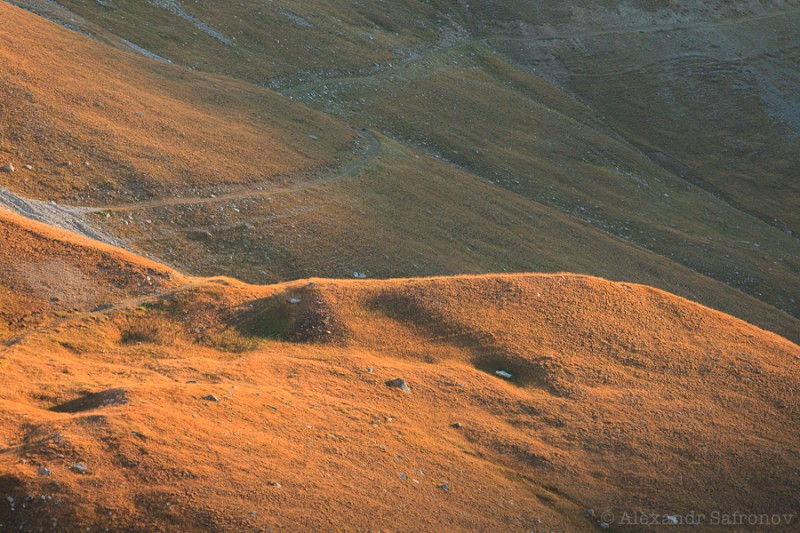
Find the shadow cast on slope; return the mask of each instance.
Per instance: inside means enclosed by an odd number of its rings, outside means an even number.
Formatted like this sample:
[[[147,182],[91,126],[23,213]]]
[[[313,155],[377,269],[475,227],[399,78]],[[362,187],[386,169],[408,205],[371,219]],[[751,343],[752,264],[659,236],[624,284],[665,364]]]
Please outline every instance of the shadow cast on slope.
[[[497,370],[507,371],[512,376],[506,381],[521,387],[542,389],[553,395],[562,396],[568,394],[568,390],[558,383],[556,369],[551,367],[547,358],[531,354],[523,354],[515,353],[500,345],[491,333],[471,328],[447,317],[436,309],[437,305],[433,300],[428,301],[416,294],[404,294],[391,291],[384,291],[371,298],[367,305],[372,310],[381,314],[405,327],[413,329],[415,333],[424,339],[425,345],[421,346],[422,350],[440,347],[454,348],[466,354],[469,362],[474,368],[498,378]]]

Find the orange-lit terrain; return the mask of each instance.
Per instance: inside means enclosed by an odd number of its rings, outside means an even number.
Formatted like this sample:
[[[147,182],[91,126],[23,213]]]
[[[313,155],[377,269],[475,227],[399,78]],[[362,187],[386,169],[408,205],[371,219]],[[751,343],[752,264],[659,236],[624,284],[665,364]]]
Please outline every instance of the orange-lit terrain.
[[[721,128],[699,132],[695,146],[673,132],[701,127],[686,99],[659,118],[674,130],[662,133],[625,106],[650,99],[654,78],[630,67],[643,59],[604,43],[582,48],[613,59],[626,77],[647,77],[617,101],[611,95],[628,90],[604,73],[582,71],[591,61],[575,51],[594,39],[661,38],[665,6],[647,3],[659,30],[605,28],[586,2],[575,3],[570,20],[555,4],[528,19],[512,1],[490,10],[486,2],[302,3],[238,3],[27,0],[0,4],[0,279],[0,531],[108,531],[664,531],[665,524],[692,531],[797,531],[800,526],[800,262],[790,167],[797,140],[753,119],[752,159],[703,151],[733,141],[740,132]],[[531,44],[513,46],[536,28],[577,32],[580,37],[558,37],[546,74],[533,74]],[[778,16],[721,7],[712,28],[759,28]],[[763,191],[747,165],[769,159]],[[742,96],[754,116],[779,104]],[[678,33],[702,27],[678,9]],[[791,62],[789,44],[762,60]]]
[[[0,5],[4,27],[18,30],[0,32],[0,66],[4,77],[0,92],[3,104],[3,159],[15,162],[20,176],[6,185],[23,195],[86,205],[130,202],[160,196],[209,195],[230,184],[268,185],[285,182],[319,168],[337,167],[339,157],[347,157],[357,135],[343,124],[292,103],[268,91],[232,79],[197,73],[106,47],[7,4]],[[309,142],[309,135],[316,135],[318,142]]]
[[[248,286],[232,280],[184,278],[129,255],[52,232],[41,225],[5,219],[4,236],[37,244],[36,265],[58,261],[62,272],[79,272],[85,263],[104,265],[110,279],[82,279],[84,291],[119,293],[116,306],[86,309],[103,299],[78,303],[70,315],[44,303],[39,325],[14,329],[2,352],[0,487],[15,503],[1,506],[0,521],[9,530],[78,530],[78,525],[117,530],[264,530],[279,527],[302,529],[370,529],[379,524],[416,530],[450,528],[592,531],[598,523],[584,516],[586,508],[659,512],[732,510],[776,513],[794,509],[800,464],[796,401],[800,347],[726,315],[647,287],[566,274],[485,276],[379,281],[308,280],[267,287]],[[37,295],[47,281],[30,277],[11,284],[15,295]],[[146,273],[157,281],[148,290],[126,286],[115,277],[126,272],[131,283]],[[21,251],[2,240],[3,265]],[[405,393],[384,383],[400,376],[412,389]],[[494,373],[502,368],[513,375],[507,381]]]

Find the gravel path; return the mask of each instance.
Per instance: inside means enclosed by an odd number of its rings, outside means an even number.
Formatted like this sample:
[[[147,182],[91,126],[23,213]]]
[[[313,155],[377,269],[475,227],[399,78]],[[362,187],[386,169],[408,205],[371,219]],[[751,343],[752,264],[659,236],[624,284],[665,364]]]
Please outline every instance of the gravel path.
[[[93,239],[117,246],[121,245],[120,241],[108,233],[94,228],[86,216],[94,210],[90,208],[69,206],[38,200],[28,199],[15,194],[0,185],[0,206],[37,221],[77,233]]]

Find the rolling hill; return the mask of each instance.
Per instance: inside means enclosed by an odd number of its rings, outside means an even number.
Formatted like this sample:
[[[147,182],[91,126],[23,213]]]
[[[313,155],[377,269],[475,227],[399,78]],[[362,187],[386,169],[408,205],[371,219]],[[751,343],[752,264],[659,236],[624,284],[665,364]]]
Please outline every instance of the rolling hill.
[[[625,512],[683,516],[689,510],[710,517],[714,511],[777,514],[794,513],[799,470],[796,397],[800,348],[785,339],[694,303],[648,287],[571,274],[466,276],[376,281],[304,280],[259,288],[224,278],[187,278],[120,251],[53,231],[39,223],[12,218],[3,225],[15,239],[38,239],[41,260],[60,258],[64,271],[79,271],[91,256],[128,283],[116,281],[118,304],[70,312],[44,307],[40,325],[28,325],[0,349],[0,432],[2,436],[0,525],[11,530],[222,530],[407,528],[597,530],[602,519],[620,522]],[[29,277],[13,287],[17,293],[48,291],[47,280]],[[109,280],[96,277],[83,280],[86,289],[106,291]],[[158,282],[145,291],[134,289],[145,271]],[[406,381],[409,392],[388,386],[398,377]],[[6,265],[9,240],[0,243]]]

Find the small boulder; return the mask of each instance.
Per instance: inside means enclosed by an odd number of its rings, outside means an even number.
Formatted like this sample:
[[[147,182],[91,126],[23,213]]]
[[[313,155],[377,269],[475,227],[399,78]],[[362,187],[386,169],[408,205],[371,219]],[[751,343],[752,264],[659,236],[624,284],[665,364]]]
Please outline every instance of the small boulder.
[[[15,172],[15,168],[12,163],[9,162],[0,168],[0,171],[5,172]]]
[[[397,379],[385,381],[385,383],[388,387],[393,388],[397,388],[404,392],[409,393],[411,392],[411,388],[407,384],[402,378],[395,378]]]
[[[301,303],[302,300],[299,298],[289,298],[287,301],[287,303],[292,304],[297,304]]]
[[[460,429],[464,426],[461,423],[457,422],[452,424],[451,423],[451,427],[455,429]]]
[[[51,470],[45,467],[41,467],[38,469],[38,473],[43,476],[48,476],[51,474]]]
[[[213,402],[220,402],[220,399],[215,396],[216,395],[210,394],[200,399]]]

